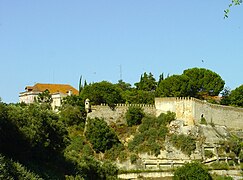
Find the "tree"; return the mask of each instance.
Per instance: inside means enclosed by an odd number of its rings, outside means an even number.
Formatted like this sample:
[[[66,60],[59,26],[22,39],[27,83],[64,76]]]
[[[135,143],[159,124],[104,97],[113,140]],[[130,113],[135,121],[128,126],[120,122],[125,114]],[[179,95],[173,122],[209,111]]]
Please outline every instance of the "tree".
[[[184,97],[189,96],[189,92],[188,85],[189,79],[187,76],[183,75],[173,75],[167,78],[162,81],[161,81],[156,90],[156,96],[161,97]]]
[[[230,103],[229,94],[230,96],[231,91],[229,87],[225,87],[221,93],[222,97],[220,101],[220,104],[223,105],[229,105]]]
[[[24,107],[14,105],[8,106],[8,120],[16,129],[16,131],[20,134],[18,135],[23,137],[24,141],[23,143],[27,143],[29,147],[27,150],[23,147],[24,148],[21,153],[20,146],[18,149],[19,153],[27,156],[32,155],[35,157],[46,159],[51,158],[53,154],[58,153],[63,151],[68,141],[67,135],[67,131],[64,127],[63,123],[59,120],[58,115],[41,105],[37,104],[31,104],[31,105]],[[12,141],[16,141],[13,138]]]
[[[159,87],[159,85],[164,79],[164,73],[160,74],[158,84]]]
[[[37,100],[37,102],[47,106],[50,110],[51,106],[51,104],[53,100],[50,93],[48,89],[47,89],[41,93],[39,93],[36,100]]]
[[[88,119],[88,122],[87,122],[85,135],[86,137],[92,145],[94,150],[97,152],[105,152],[105,151],[110,149],[115,145],[120,144],[120,142],[116,134],[113,129],[111,129],[108,125],[103,119],[96,118],[94,119]]]
[[[127,125],[131,127],[131,126],[136,125],[137,125],[141,124],[142,120],[142,119],[145,115],[141,107],[132,106],[130,107],[129,108],[125,115],[127,123]]]
[[[135,87],[136,86],[138,90],[150,91],[154,91],[156,89],[157,83],[154,77],[153,76],[153,75],[150,71],[149,75],[145,72],[142,76],[141,74],[140,82],[135,83]]]
[[[191,163],[188,163],[181,167],[177,168],[175,172],[174,171],[174,175],[173,179],[176,180],[189,180],[187,179],[194,180],[212,180],[212,178],[208,171],[202,164],[195,162]]]
[[[71,96],[67,96],[62,99],[62,106],[68,105],[75,106],[83,107],[84,109],[84,103],[83,99],[79,96],[75,95],[72,94]]]
[[[240,5],[242,2],[242,0],[231,0],[231,3],[230,3],[228,8],[224,10],[224,14],[225,12],[224,17],[224,18],[228,18],[230,11],[230,9],[233,5],[236,6]]]
[[[188,85],[189,91],[189,95],[192,97],[203,98],[203,96],[216,96],[223,90],[225,82],[222,79],[217,73],[213,72],[210,70],[202,68],[192,68],[190,69],[184,70],[183,75],[186,75],[189,79]]]
[[[123,91],[130,90],[131,88],[131,84],[125,82],[121,80],[119,80],[117,84],[115,85]]]
[[[122,97],[125,101],[126,103],[131,104],[154,104],[155,92],[148,91],[138,90],[134,88],[132,88],[132,89],[124,91],[121,93]]]
[[[88,98],[93,104],[100,105],[101,103],[105,103],[112,107],[117,103],[121,103],[124,102],[122,98],[120,89],[115,85],[112,84],[112,83],[105,81],[101,81],[103,82],[94,83],[90,85],[85,86],[81,94],[83,101]]]
[[[82,89],[83,91],[82,80],[82,76],[80,76],[79,85],[79,94],[80,96]]]
[[[60,120],[64,122],[67,126],[78,125],[84,128],[85,123],[86,119],[86,115],[87,115],[85,110],[83,106],[83,108],[81,108],[78,106],[67,105],[63,105],[59,114],[60,116]]]
[[[236,88],[237,89],[231,91],[230,95],[228,96],[230,103],[230,105],[234,106],[243,107],[243,85],[240,86]]]

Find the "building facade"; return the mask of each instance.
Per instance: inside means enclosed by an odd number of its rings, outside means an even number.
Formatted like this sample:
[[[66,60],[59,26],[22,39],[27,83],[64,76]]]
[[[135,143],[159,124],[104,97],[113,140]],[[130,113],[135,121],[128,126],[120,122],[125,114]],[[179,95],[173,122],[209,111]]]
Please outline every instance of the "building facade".
[[[78,90],[74,88],[70,85],[64,84],[44,84],[38,83],[33,86],[26,86],[25,90],[26,91],[19,93],[19,101],[20,103],[23,102],[27,104],[33,103],[36,101],[39,94],[47,90],[49,91],[52,99],[52,101],[51,105],[53,110],[54,110],[61,106],[61,102],[64,97],[72,95],[77,95],[79,94]]]

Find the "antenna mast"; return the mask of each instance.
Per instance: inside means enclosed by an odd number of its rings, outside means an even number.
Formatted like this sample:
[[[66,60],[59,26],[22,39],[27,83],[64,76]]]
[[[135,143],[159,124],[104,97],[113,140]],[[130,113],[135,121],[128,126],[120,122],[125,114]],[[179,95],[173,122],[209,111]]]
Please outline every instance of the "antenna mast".
[[[118,66],[120,67],[120,80],[122,80],[122,65]]]

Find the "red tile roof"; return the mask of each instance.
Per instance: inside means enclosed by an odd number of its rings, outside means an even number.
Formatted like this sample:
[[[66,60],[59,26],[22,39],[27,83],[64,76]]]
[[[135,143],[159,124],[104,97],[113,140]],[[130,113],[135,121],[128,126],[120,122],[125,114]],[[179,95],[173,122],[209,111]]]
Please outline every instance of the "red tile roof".
[[[72,94],[77,95],[79,94],[78,90],[67,84],[44,84],[38,83],[33,86],[27,86],[25,89],[25,90],[31,92],[29,91],[38,92],[42,92],[46,90],[50,90],[49,91],[51,94],[60,92],[58,93],[68,94],[69,91],[72,91]]]

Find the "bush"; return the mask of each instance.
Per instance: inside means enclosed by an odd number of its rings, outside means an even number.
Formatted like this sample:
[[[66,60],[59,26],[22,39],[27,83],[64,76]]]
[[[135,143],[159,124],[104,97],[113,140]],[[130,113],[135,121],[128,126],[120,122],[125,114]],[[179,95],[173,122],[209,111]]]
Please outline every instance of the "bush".
[[[133,140],[128,143],[128,147],[129,151],[136,152],[153,154],[153,155],[157,156],[160,154],[160,150],[165,147],[163,146],[166,136],[169,131],[167,125],[172,121],[175,119],[175,113],[171,112],[168,111],[167,114],[162,113],[157,119],[155,116],[145,116],[142,120],[142,124],[138,127],[138,131],[135,135],[133,139]]]
[[[196,162],[192,162],[194,163],[188,163],[181,167],[180,167],[175,170],[173,179],[176,180],[189,180],[187,179],[194,180],[212,180],[212,178],[208,171],[203,165]]]
[[[209,150],[205,150],[205,152],[204,153],[206,158],[211,158],[215,155],[214,154],[213,152]]]
[[[137,162],[138,158],[139,157],[135,154],[133,154],[130,156],[130,160],[131,164],[135,164]]]
[[[127,123],[128,126],[130,127],[134,125],[138,125],[141,124],[142,120],[142,119],[145,115],[141,107],[132,106],[130,107],[129,108],[125,115]]]
[[[15,179],[24,179],[37,180],[41,180],[43,179],[36,174],[32,172],[31,172],[25,167],[21,164],[17,162],[13,162],[15,161],[9,159],[5,157],[0,154],[0,179],[14,180]]]
[[[102,119],[96,118],[94,119],[88,119],[88,121],[85,134],[86,137],[92,145],[94,150],[97,152],[105,152],[105,151],[110,149],[115,145],[121,144],[116,134],[113,129],[108,126],[108,124]]]
[[[192,152],[196,149],[196,143],[195,139],[190,136],[187,136],[183,134],[178,135],[174,134],[173,134],[170,139],[170,141],[173,145],[174,146],[178,149],[179,149],[184,153],[190,156]]]
[[[140,133],[136,135],[135,136],[132,141],[131,140],[128,144],[128,149],[131,151],[135,151],[138,147],[138,146],[144,142],[145,138],[143,134],[141,133]]]
[[[201,117],[200,125],[201,124],[207,125],[207,122],[205,118],[203,117]]]
[[[228,170],[229,168],[228,164],[225,162],[218,162],[220,163],[215,162],[211,164],[211,167],[216,170]]]
[[[225,176],[221,175],[222,176],[218,175],[213,175],[213,179],[216,180],[233,180],[233,178],[229,176]]]

